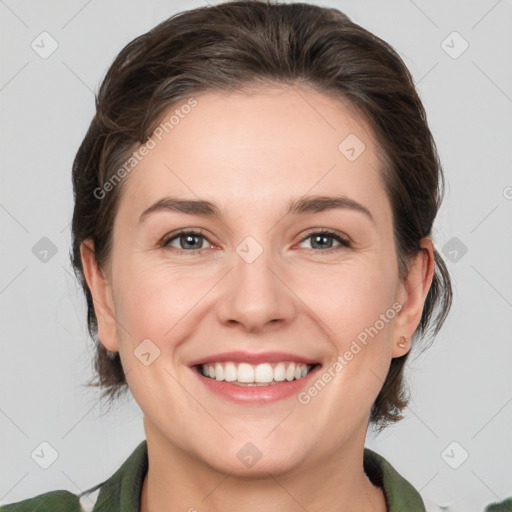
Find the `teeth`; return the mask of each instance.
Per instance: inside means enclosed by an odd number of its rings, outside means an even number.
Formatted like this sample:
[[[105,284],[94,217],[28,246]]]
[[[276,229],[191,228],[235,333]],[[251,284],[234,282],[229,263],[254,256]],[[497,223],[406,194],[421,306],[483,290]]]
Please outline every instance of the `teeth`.
[[[220,381],[224,380],[224,370],[221,364],[220,363],[216,363],[215,366],[215,378]]]
[[[273,370],[270,364],[265,363],[257,366],[256,365],[254,382],[261,383],[267,383],[272,382],[274,375]]]
[[[227,363],[225,366],[224,372],[224,376],[225,380],[229,382],[236,381],[237,379],[237,369],[235,364],[233,363]]]
[[[238,381],[244,383],[250,383],[255,382],[255,372],[253,367],[250,364],[242,363],[238,365]]]
[[[203,376],[220,381],[232,382],[236,384],[269,384],[278,382],[298,380],[306,376],[313,367],[313,365],[297,364],[293,362],[265,363],[254,365],[247,363],[219,362],[208,364],[203,364],[201,368]]]
[[[288,366],[288,367],[285,374],[285,377],[287,381],[291,381],[294,380],[295,370],[295,366],[293,363]]]
[[[274,380],[278,382],[281,382],[285,380],[286,372],[285,366],[284,363],[279,362],[274,369]]]

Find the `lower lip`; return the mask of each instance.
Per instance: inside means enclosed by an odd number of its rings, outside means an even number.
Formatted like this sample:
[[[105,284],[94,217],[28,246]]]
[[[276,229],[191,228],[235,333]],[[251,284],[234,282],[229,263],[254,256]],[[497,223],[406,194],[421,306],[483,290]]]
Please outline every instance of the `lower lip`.
[[[203,384],[211,391],[224,398],[237,403],[269,403],[289,398],[299,393],[304,387],[308,386],[320,368],[320,364],[314,368],[304,377],[298,380],[290,381],[284,381],[276,384],[265,386],[242,386],[205,377],[199,373],[196,369],[192,369]]]

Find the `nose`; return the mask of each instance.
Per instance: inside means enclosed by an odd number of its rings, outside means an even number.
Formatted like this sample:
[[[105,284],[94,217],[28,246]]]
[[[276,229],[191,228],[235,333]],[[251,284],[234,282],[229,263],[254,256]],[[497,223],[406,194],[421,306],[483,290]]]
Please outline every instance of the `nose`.
[[[221,323],[242,328],[248,332],[255,333],[285,325],[290,323],[296,314],[296,306],[297,300],[290,286],[289,279],[283,269],[283,265],[279,265],[271,256],[269,251],[263,251],[254,261],[250,262],[236,254],[234,258],[234,267],[223,281],[223,290],[219,297],[216,307],[218,319]]]

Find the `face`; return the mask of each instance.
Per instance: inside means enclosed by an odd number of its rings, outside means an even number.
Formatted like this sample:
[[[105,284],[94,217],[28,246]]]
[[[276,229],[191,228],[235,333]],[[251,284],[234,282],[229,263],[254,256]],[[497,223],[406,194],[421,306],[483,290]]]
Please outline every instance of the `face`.
[[[155,144],[125,180],[115,221],[110,267],[100,285],[88,272],[99,324],[99,338],[108,349],[119,351],[131,392],[143,411],[147,435],[224,473],[280,472],[317,464],[365,440],[369,411],[383,384],[392,358],[408,351],[395,347],[398,335],[412,336],[418,316],[408,301],[407,284],[399,278],[390,204],[380,177],[376,143],[367,125],[337,100],[307,89],[282,88],[264,89],[254,94],[205,94],[196,97],[197,104],[161,137],[153,137]],[[252,468],[249,460],[262,456]]]

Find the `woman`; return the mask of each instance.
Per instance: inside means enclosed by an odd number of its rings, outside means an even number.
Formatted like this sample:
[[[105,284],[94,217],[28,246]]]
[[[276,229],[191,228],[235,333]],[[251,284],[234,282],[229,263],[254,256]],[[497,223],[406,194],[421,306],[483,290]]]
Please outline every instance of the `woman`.
[[[128,388],[144,413],[145,439],[111,478],[80,495],[58,490],[7,506],[3,510],[113,510],[151,512],[170,510],[300,510],[425,511],[419,492],[382,457],[363,446],[369,425],[379,429],[399,420],[408,398],[401,379],[411,346],[438,332],[451,306],[450,275],[431,239],[433,223],[441,202],[443,175],[425,113],[407,68],[389,45],[351,21],[339,11],[305,4],[278,5],[256,1],[226,3],[179,13],[128,44],[110,67],[97,96],[97,111],[72,167],[75,199],[72,261],[87,298],[89,331],[97,343],[97,383],[111,400]]]

